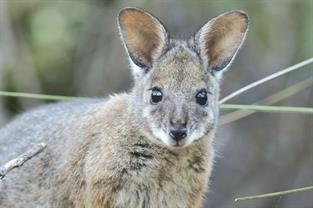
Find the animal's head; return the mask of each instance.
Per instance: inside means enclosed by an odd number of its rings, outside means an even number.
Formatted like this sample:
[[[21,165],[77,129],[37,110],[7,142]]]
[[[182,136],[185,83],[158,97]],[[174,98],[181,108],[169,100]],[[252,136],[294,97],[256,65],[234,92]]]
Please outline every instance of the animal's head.
[[[131,66],[135,80],[133,109],[136,109],[136,113],[140,118],[146,135],[151,139],[170,146],[180,147],[190,145],[193,141],[203,138],[216,126],[218,114],[219,84],[223,72],[228,68],[245,38],[248,26],[248,19],[246,14],[240,11],[231,11],[220,15],[207,22],[196,34],[186,41],[171,40],[166,30],[159,20],[147,12],[134,8],[126,8],[120,11],[118,20],[120,33],[129,57]]]

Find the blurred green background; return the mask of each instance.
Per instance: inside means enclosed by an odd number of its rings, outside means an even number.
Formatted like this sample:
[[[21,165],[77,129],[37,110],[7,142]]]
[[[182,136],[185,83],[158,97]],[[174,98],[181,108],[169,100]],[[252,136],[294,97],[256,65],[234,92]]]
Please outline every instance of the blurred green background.
[[[134,6],[143,8],[158,17],[165,24],[173,38],[188,38],[209,19],[227,10],[238,9],[246,11],[250,17],[250,28],[247,39],[232,67],[225,75],[222,88],[222,97],[245,85],[313,56],[313,0],[201,0],[197,1],[183,0],[158,0],[154,1],[142,0],[129,1],[107,0],[0,0],[0,90],[75,96],[102,96],[127,90],[132,84],[126,56],[117,31],[117,13],[124,6]],[[208,194],[205,207],[234,208],[234,197],[251,195],[313,185],[313,120],[311,115],[268,113],[257,113],[243,119],[220,126],[215,143],[217,154],[215,169],[212,178],[211,188]],[[306,79],[312,79],[312,64],[297,71],[267,83],[230,101],[231,103],[251,104]],[[235,205],[241,208],[312,208],[313,202],[312,191],[275,198],[241,202]],[[44,101],[27,99],[0,97],[0,127],[18,113],[42,104]],[[312,107],[312,86],[274,105]]]

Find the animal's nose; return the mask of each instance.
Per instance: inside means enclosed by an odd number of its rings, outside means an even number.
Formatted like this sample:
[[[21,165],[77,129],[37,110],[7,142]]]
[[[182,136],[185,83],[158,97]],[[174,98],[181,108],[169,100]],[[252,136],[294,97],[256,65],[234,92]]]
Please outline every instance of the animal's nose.
[[[170,129],[170,135],[172,138],[173,139],[178,142],[179,141],[183,139],[187,136],[187,129],[185,125],[181,123],[177,123],[173,125]]]

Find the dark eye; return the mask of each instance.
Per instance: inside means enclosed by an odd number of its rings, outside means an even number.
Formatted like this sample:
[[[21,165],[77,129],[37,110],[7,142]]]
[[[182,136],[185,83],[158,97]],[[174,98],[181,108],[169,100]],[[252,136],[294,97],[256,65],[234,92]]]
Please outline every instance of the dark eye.
[[[151,101],[154,105],[155,104],[161,101],[163,96],[163,95],[162,91],[158,88],[153,88],[152,90],[151,97]]]
[[[196,102],[200,105],[205,105],[207,102],[208,97],[207,96],[207,91],[203,90],[199,91],[196,95]]]

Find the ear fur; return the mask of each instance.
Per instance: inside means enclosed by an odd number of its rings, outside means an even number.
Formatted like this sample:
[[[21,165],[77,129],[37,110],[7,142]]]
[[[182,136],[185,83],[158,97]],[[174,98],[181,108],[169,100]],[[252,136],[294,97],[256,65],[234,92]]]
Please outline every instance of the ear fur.
[[[120,11],[118,18],[119,31],[120,33],[125,47],[131,60],[131,64],[135,70],[139,70],[143,71],[149,69],[152,65],[154,60],[160,56],[162,52],[168,41],[168,36],[166,31],[164,27],[157,18],[146,12],[142,10],[135,8],[125,8]]]
[[[231,11],[222,14],[214,18],[205,24],[198,32],[195,36],[195,41],[198,46],[200,50],[200,55],[202,59],[203,59],[207,69],[213,73],[228,68],[242,44],[245,38],[248,28],[248,15],[241,11]]]

